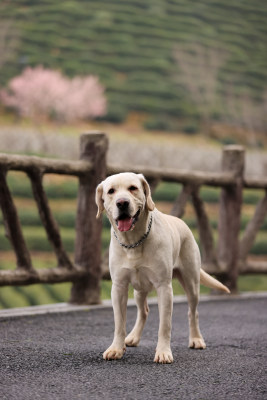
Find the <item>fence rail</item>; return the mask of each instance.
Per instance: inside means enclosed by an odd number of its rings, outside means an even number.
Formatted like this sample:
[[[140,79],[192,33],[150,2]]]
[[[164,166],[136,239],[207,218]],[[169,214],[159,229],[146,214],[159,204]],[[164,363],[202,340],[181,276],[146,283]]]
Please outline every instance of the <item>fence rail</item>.
[[[235,184],[236,180],[234,175],[230,172],[222,173],[214,173],[206,172],[181,170],[177,171],[178,170],[155,168],[150,168],[143,166],[123,166],[110,165],[107,170],[109,175],[115,174],[124,171],[130,171],[136,173],[143,173],[148,180],[156,180],[172,182],[185,184],[204,185],[212,186],[217,187],[223,187]]]
[[[91,171],[93,166],[92,162],[88,161],[69,161],[46,158],[42,158],[34,156],[28,156],[12,155],[0,154],[0,169],[5,171],[10,170],[22,171],[31,174],[33,170],[35,170],[42,174],[49,174],[47,173],[81,176]]]
[[[235,185],[236,179],[233,173],[229,172],[213,172],[215,173],[208,172],[181,170],[178,171],[170,168],[166,169],[156,168],[157,167],[135,166],[125,165],[123,167],[115,164],[107,165],[107,174],[110,175],[119,173],[123,171],[130,171],[136,173],[141,173],[145,175],[148,180],[155,180],[186,184],[190,183],[198,185],[204,185],[214,187],[225,187]],[[255,189],[267,189],[267,178],[248,178],[244,177],[243,182],[244,188]],[[225,148],[229,148],[231,146],[225,146]]]
[[[98,183],[108,175],[128,170],[144,174],[150,183],[153,191],[161,181],[181,183],[184,187],[173,205],[172,214],[178,217],[183,216],[187,202],[191,199],[197,218],[202,255],[203,267],[209,272],[219,277],[233,292],[237,291],[237,276],[242,273],[267,273],[267,261],[252,261],[247,257],[267,213],[267,179],[253,179],[244,177],[245,152],[241,146],[226,146],[223,152],[221,172],[213,173],[153,168],[142,166],[126,166],[106,165],[106,156],[108,145],[107,137],[104,133],[92,132],[80,136],[80,161],[64,161],[37,157],[0,154],[0,204],[2,211],[6,235],[9,239],[16,254],[17,266],[15,270],[0,270],[0,286],[11,285],[26,285],[36,283],[56,283],[69,281],[73,282],[70,302],[82,304],[100,303],[100,277],[108,276],[108,272],[101,265],[101,223],[96,219],[95,190]],[[41,220],[55,253],[57,264],[54,268],[36,270],[32,264],[31,256],[25,241],[15,205],[6,180],[6,175],[9,170],[24,171],[30,179],[34,198],[36,202]],[[50,173],[76,176],[79,182],[76,222],[76,233],[74,263],[69,257],[63,246],[59,229],[51,211],[42,182],[43,176]],[[209,217],[199,192],[202,185],[221,188],[219,207],[218,240],[217,249],[215,246]],[[255,214],[247,225],[243,237],[239,240],[243,188],[263,189],[265,194],[256,207]]]

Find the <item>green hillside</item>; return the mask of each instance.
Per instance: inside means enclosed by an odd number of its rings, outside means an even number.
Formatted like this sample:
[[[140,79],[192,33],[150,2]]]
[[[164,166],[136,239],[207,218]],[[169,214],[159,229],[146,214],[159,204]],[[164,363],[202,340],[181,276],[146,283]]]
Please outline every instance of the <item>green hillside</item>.
[[[155,114],[161,113],[168,116],[197,117],[199,111],[195,107],[193,97],[184,84],[174,53],[177,45],[187,48],[194,44],[228,55],[224,59],[218,71],[218,84],[216,90],[220,93],[222,98],[229,96],[229,90],[237,95],[247,94],[260,101],[267,86],[267,3],[259,0],[252,1],[246,0],[203,0],[199,2],[190,0],[112,0],[79,0],[73,1],[55,0],[15,0],[1,5],[2,20],[11,21],[12,27],[10,35],[16,36],[13,46],[15,50],[8,57],[1,69],[0,85],[5,85],[9,79],[18,74],[27,65],[35,66],[41,64],[52,69],[60,69],[69,76],[91,74],[99,75],[102,83],[106,86],[109,103],[109,120],[119,120],[132,110]]]

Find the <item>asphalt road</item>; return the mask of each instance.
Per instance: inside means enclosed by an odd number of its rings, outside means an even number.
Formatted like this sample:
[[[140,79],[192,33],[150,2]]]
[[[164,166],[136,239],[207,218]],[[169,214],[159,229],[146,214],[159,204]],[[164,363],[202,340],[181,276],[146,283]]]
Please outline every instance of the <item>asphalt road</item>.
[[[188,350],[187,304],[174,304],[172,344],[174,364],[159,365],[152,362],[156,345],[158,325],[158,315],[157,306],[151,306],[149,318],[139,348],[128,348],[122,361],[103,361],[102,353],[110,343],[113,335],[113,315],[111,307],[85,311],[0,319],[0,396],[1,400],[74,399],[178,399],[218,400],[223,399],[262,400],[267,399],[266,363],[267,345],[267,298],[240,300],[225,300],[201,303],[199,308],[201,329],[207,344],[207,350]],[[136,311],[134,307],[128,307],[128,330],[133,326]]]

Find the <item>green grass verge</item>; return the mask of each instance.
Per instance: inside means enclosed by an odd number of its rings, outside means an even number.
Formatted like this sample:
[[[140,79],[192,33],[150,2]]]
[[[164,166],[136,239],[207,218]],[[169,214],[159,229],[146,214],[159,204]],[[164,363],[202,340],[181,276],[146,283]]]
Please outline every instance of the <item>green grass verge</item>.
[[[0,295],[0,307],[5,308],[24,307],[29,306],[47,304],[53,304],[59,302],[66,302],[69,300],[70,296],[71,283],[61,283],[63,284],[43,285],[33,285],[27,286],[9,287],[5,287],[1,288]]]
[[[240,276],[238,279],[238,287],[240,292],[244,292],[255,291],[255,292],[260,291],[267,291],[267,275],[258,275],[254,274],[252,275]]]
[[[33,305],[52,304],[60,302],[68,302],[70,297],[71,283],[61,283],[63,284],[45,285],[37,285],[14,287],[3,287],[0,291],[0,308],[5,308],[24,307]],[[267,291],[267,275],[249,275],[247,276],[240,276],[238,281],[239,292],[262,291]],[[110,299],[112,282],[108,281],[101,281],[101,296],[102,300],[106,299]],[[174,295],[184,295],[184,292],[177,279],[173,280],[173,287]],[[207,288],[201,285],[200,290],[201,294],[207,294],[211,291]],[[133,288],[129,287],[129,298],[133,298]],[[156,297],[156,292],[154,291],[149,294],[150,297]]]

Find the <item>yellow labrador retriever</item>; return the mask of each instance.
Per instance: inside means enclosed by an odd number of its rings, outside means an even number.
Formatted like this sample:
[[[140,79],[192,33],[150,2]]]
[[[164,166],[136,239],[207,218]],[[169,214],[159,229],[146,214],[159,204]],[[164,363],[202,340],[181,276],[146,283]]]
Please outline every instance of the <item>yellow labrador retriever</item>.
[[[199,284],[224,291],[229,293],[228,289],[201,269],[200,253],[194,237],[187,225],[180,219],[164,214],[157,210],[151,197],[150,187],[142,174],[121,173],[109,177],[97,186],[96,201],[98,208],[97,218],[105,209],[112,226],[109,259],[112,282],[112,301],[114,312],[115,328],[114,339],[111,345],[103,354],[103,358],[107,360],[120,359],[123,355],[127,346],[138,346],[148,314],[147,295],[154,287],[157,291],[160,321],[158,335],[158,341],[154,361],[158,363],[169,363],[174,362],[170,345],[173,301],[172,279],[174,267],[188,298],[189,308],[189,347],[203,350],[206,346],[199,328],[197,307],[199,298]],[[126,313],[129,282],[134,288],[134,295],[137,306],[137,317],[135,325],[126,338]]]

